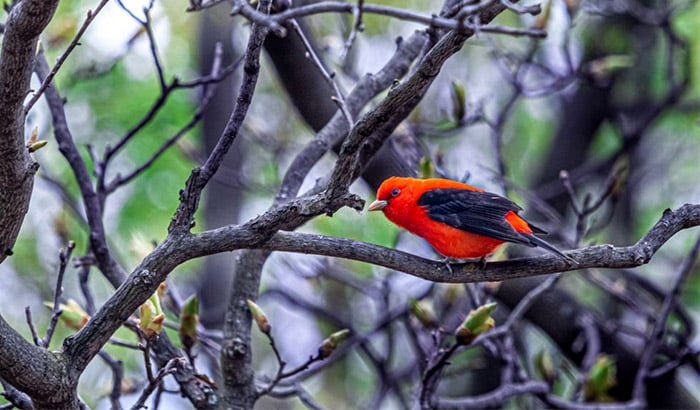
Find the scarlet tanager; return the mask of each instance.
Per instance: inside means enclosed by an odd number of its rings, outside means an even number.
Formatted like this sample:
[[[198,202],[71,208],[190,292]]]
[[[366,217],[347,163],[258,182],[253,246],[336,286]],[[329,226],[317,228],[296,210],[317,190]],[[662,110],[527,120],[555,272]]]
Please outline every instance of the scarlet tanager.
[[[539,246],[566,259],[573,263],[577,263],[548,243],[534,235],[547,233],[528,222],[516,213],[522,209],[509,199],[467,184],[447,179],[421,179],[397,177],[391,177],[383,182],[377,191],[377,200],[369,204],[368,211],[382,210],[386,217],[395,224],[423,238],[444,256],[457,259],[482,258],[492,253],[505,242],[511,242],[531,247]]]

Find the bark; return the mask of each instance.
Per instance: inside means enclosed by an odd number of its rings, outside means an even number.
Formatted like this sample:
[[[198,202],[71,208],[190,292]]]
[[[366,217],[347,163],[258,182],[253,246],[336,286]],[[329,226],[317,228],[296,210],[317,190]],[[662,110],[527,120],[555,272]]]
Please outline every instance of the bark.
[[[251,409],[257,399],[254,370],[252,364],[251,337],[251,315],[246,300],[257,300],[261,276],[260,272],[270,252],[258,250],[250,250],[242,253],[237,260],[231,292],[229,297],[231,302],[227,305],[227,309],[224,327],[224,338],[221,351],[222,357],[222,374],[226,390],[223,395],[222,408],[229,409]]]
[[[33,185],[33,176],[39,166],[31,158],[24,142],[24,123],[25,119],[23,103],[29,89],[33,61],[37,46],[38,37],[52,18],[59,1],[33,0],[25,0],[14,5],[9,14],[5,28],[0,57],[0,159],[0,227],[0,264],[7,256],[12,254],[12,249],[28,207]]]
[[[38,38],[53,16],[58,0],[25,0],[14,4],[7,18],[0,56],[0,159],[0,234],[0,263],[10,254],[28,207],[33,185],[33,177],[38,167],[31,157],[24,142],[24,128],[25,116],[23,102],[28,93]],[[64,379],[65,367],[60,357],[31,344],[13,329],[0,316],[0,377],[13,386],[29,395],[35,408],[78,408],[78,400],[76,391],[77,379]]]
[[[27,394],[31,399],[35,408],[41,409],[54,408],[74,409],[78,407],[77,384],[77,378],[71,380],[63,377],[66,373],[64,362],[60,356],[31,344],[18,333],[0,316],[0,377],[19,390]]]

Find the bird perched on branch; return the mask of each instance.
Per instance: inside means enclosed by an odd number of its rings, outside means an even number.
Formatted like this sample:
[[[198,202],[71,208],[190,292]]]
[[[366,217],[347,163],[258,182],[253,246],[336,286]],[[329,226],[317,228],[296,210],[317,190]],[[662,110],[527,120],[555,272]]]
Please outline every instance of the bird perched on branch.
[[[369,205],[368,211],[381,210],[391,222],[423,238],[445,257],[457,259],[483,258],[492,253],[506,241],[532,247],[541,247],[573,263],[577,262],[534,234],[546,233],[518,215],[521,208],[509,199],[467,184],[451,180],[438,178],[426,179],[391,177],[384,181],[378,189],[376,200]]]

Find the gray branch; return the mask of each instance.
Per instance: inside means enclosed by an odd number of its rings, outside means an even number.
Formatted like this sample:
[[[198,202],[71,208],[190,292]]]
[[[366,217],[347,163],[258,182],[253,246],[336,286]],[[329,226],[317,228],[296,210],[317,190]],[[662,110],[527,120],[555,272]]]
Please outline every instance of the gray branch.
[[[410,254],[381,246],[343,238],[293,232],[279,232],[268,241],[260,245],[263,249],[330,256],[361,261],[393,269],[435,282],[462,283],[497,281],[591,268],[632,268],[648,263],[659,248],[674,235],[681,230],[700,225],[700,205],[687,204],[674,211],[668,210],[649,232],[635,244],[631,246],[616,247],[611,245],[600,245],[563,252],[577,261],[578,265],[569,262],[558,256],[548,254],[536,257],[515,259],[488,263],[483,269],[480,262],[463,263],[450,265],[451,271],[443,261],[430,260]],[[236,249],[231,240],[236,235],[233,231],[238,228],[228,227],[195,235],[192,240],[197,243],[207,244],[201,249],[224,251]]]
[[[65,374],[65,366],[58,356],[30,343],[18,333],[0,316],[0,378],[6,380],[17,389],[27,394],[32,400],[35,408],[77,408],[78,399],[75,390],[69,389],[64,389],[64,382],[61,377]]]
[[[7,256],[12,254],[12,249],[28,207],[33,185],[33,178],[38,166],[31,158],[24,142],[24,114],[23,101],[29,90],[33,61],[39,36],[53,16],[58,0],[26,0],[15,4],[10,12],[6,22],[0,55],[0,159],[0,220],[0,224],[3,228],[0,232],[0,264]]]

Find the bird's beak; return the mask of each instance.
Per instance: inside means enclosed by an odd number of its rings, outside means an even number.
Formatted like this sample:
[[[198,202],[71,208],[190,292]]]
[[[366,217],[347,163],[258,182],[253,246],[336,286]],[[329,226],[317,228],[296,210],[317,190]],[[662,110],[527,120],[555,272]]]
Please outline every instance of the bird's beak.
[[[370,211],[374,211],[381,210],[387,206],[388,205],[388,201],[384,200],[375,200],[375,201],[371,203],[367,209],[368,213]]]

